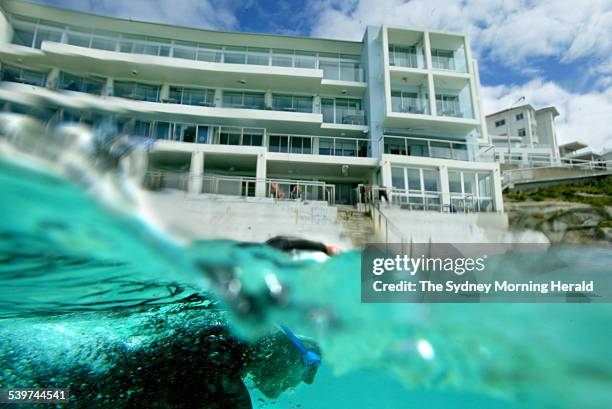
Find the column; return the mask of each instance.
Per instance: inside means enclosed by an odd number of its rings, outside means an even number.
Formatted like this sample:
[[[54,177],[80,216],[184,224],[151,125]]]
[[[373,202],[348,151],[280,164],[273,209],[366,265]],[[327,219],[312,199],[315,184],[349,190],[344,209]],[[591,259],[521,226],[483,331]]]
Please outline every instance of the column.
[[[103,96],[108,96],[113,95],[113,89],[114,85],[113,78],[108,77],[106,81],[105,87],[103,91]]]
[[[203,183],[204,157],[204,153],[201,151],[194,151],[191,156],[191,161],[189,175],[188,188],[188,192],[197,194],[202,193]]]
[[[214,101],[215,108],[216,107],[222,107],[223,105],[223,100],[222,89],[220,88],[215,88]]]
[[[170,87],[168,83],[163,83],[161,87],[160,92],[159,100],[163,102],[165,101],[169,98],[170,92]],[[175,102],[179,102],[181,101],[177,101]]]
[[[261,153],[257,155],[256,174],[256,189],[255,193],[256,197],[266,197],[266,177],[267,173],[265,153]]]
[[[264,95],[264,103],[265,107],[272,107],[273,105],[273,101],[272,94],[271,90],[267,89]]]
[[[450,208],[450,194],[449,183],[448,170],[447,166],[443,165],[439,167],[439,172],[440,188],[442,196],[441,201],[442,208]]]
[[[49,73],[47,76],[46,83],[46,88],[56,88],[58,85],[60,70],[57,68],[53,68]]]
[[[494,201],[495,201],[494,205],[496,212],[503,212],[503,201],[502,184],[500,170],[499,166],[492,172],[493,178],[493,187]]]

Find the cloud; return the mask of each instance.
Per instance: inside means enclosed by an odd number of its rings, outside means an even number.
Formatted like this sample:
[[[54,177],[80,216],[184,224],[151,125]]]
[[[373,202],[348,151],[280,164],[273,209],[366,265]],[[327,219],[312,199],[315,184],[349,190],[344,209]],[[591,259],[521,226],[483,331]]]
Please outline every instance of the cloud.
[[[40,2],[91,13],[123,18],[201,28],[228,30],[235,29],[238,24],[236,13],[237,7],[247,7],[251,1],[230,0],[226,1],[220,0],[110,0],[37,0]]]
[[[420,27],[464,32],[469,35],[477,56],[482,59],[493,59],[506,66],[521,68],[531,57],[556,57],[560,63],[570,63],[586,57],[596,57],[601,64],[601,72],[612,72],[612,0],[583,0],[579,2],[551,0],[475,0],[456,2],[445,0],[328,0],[318,0],[312,8],[310,17],[313,24],[312,32],[314,36],[359,40],[366,26],[383,24]]]
[[[612,147],[612,129],[610,125],[610,116],[612,112],[612,87],[600,92],[594,91],[586,94],[572,93],[565,90],[555,83],[538,78],[521,85],[503,85],[481,88],[487,114],[504,109],[514,104],[520,97],[525,96],[527,102],[537,109],[549,106],[555,106],[561,115],[556,119],[558,136],[560,144],[577,140],[588,144],[597,149],[604,147]]]

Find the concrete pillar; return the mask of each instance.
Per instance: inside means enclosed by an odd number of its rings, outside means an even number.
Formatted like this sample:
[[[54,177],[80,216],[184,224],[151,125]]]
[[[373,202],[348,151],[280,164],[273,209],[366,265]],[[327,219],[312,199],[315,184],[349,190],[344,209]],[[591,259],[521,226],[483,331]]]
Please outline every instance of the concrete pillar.
[[[316,94],[318,95],[314,95],[313,100],[313,113],[321,113],[321,99],[320,95]]]
[[[383,161],[381,167],[381,185],[386,187],[388,190],[388,199],[392,204],[393,200],[393,193],[389,191],[392,186],[391,163],[388,161]],[[375,196],[377,197],[378,193],[374,192]]]
[[[214,101],[215,108],[216,107],[222,107],[223,105],[223,98],[222,89],[220,88],[215,88]]]
[[[493,185],[494,207],[497,212],[503,212],[504,208],[503,203],[503,198],[502,187],[501,174],[499,166],[493,171]]]
[[[437,115],[436,98],[435,93],[435,89],[433,76],[431,73],[427,75],[428,81],[429,105],[430,103],[430,115]]]
[[[60,70],[57,68],[53,68],[49,73],[47,76],[46,81],[46,88],[50,88],[53,89],[57,88],[59,80]]]
[[[272,93],[270,89],[267,89],[264,95],[264,105],[267,107],[272,107],[273,105],[273,100]]]
[[[103,91],[103,96],[108,96],[113,95],[114,83],[113,78],[107,78],[104,90]]]
[[[13,30],[11,25],[2,10],[0,10],[0,42],[5,43],[9,43],[12,41],[13,35]]]
[[[191,160],[189,175],[188,188],[188,192],[197,194],[202,193],[203,183],[204,159],[204,153],[200,151],[196,151],[192,153]]]
[[[443,165],[439,167],[440,190],[442,194],[441,203],[443,207],[448,207],[450,204],[450,194],[449,183],[448,170],[447,166]]]
[[[167,83],[163,83],[160,90],[160,96],[159,100],[163,102],[163,101],[168,99],[170,94],[170,85]]]
[[[256,197],[266,197],[266,182],[267,170],[265,153],[261,153],[257,155],[256,174],[256,188],[255,193]]]

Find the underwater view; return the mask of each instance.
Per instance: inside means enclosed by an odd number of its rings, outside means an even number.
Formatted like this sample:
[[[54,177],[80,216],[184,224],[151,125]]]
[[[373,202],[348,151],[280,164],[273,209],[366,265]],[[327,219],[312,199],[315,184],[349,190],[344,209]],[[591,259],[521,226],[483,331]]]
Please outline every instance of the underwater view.
[[[306,257],[261,243],[220,240],[185,241],[156,227],[154,218],[138,200],[139,191],[103,156],[73,151],[37,150],[39,137],[34,136],[17,149],[6,138],[0,157],[0,388],[68,388],[71,402],[56,407],[132,408],[137,407],[260,408],[569,408],[604,409],[612,403],[612,362],[610,358],[612,330],[612,305],[604,303],[534,304],[489,304],[361,303],[360,252],[355,250],[325,257]],[[567,270],[603,275],[611,274],[612,249],[594,246],[553,246],[538,263],[561,260]],[[530,268],[519,256],[509,258],[519,268]]]

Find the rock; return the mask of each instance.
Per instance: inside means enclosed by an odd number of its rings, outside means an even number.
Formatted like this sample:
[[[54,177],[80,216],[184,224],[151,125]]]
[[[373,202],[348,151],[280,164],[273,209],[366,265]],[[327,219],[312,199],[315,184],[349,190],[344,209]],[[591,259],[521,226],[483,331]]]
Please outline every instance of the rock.
[[[612,230],[609,226],[612,221],[612,211],[610,207],[602,208],[584,204],[548,201],[536,202],[529,201],[520,203],[506,203],[505,208],[509,215],[510,227],[514,229],[530,229],[539,231],[545,234],[552,243],[579,244],[612,244]]]

